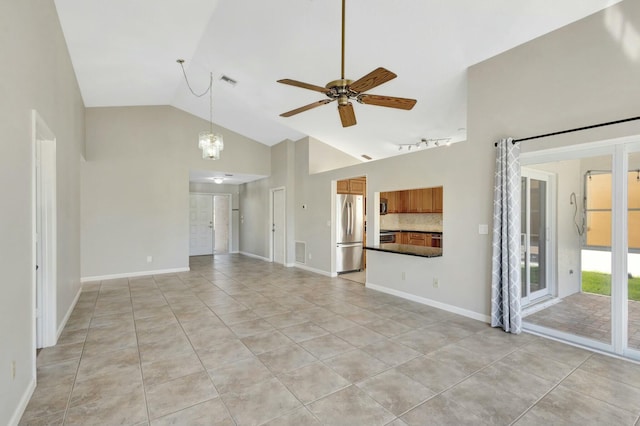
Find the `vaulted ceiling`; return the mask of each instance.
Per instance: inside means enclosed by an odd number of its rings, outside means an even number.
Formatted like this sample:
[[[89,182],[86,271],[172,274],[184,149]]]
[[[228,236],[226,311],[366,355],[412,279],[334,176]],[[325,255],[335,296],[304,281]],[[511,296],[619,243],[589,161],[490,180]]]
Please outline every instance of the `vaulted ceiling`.
[[[267,145],[308,135],[358,158],[363,154],[379,159],[399,154],[398,144],[416,143],[423,138],[451,138],[454,142],[466,139],[466,69],[474,64],[610,6],[620,0],[346,0],[346,78],[355,80],[380,66],[396,72],[397,78],[374,89],[370,93],[417,99],[417,105],[410,111],[358,104],[354,105],[358,125],[346,128],[341,127],[335,102],[288,118],[279,117],[280,113],[323,99],[322,93],[278,84],[277,79],[289,78],[321,86],[340,78],[341,0],[55,0],[60,20],[86,106],[171,105],[205,119],[209,117],[209,97],[196,98],[189,92],[176,59],[183,58],[190,83],[197,92],[204,91],[213,72],[213,122]],[[238,81],[234,87],[219,78],[224,75]]]

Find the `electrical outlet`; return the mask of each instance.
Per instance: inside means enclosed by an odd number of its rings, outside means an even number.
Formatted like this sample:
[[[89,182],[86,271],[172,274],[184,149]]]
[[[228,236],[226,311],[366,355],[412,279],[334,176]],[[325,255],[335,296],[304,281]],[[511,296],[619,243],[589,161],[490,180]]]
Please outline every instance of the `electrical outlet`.
[[[406,278],[406,273],[403,271],[401,274],[401,279],[404,281]]]
[[[147,256],[147,263],[151,263],[153,261],[153,257],[151,256]]]
[[[437,278],[434,278],[433,281],[433,286],[434,288],[438,288],[439,286],[439,282]]]
[[[15,380],[16,374],[16,361],[11,361],[11,374],[12,380]]]

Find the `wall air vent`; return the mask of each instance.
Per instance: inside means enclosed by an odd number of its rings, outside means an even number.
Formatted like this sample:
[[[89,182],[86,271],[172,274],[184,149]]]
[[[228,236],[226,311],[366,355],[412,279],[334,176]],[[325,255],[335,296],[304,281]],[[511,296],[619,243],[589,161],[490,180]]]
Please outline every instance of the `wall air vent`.
[[[296,241],[295,244],[295,259],[296,263],[306,264],[306,242],[300,241]]]

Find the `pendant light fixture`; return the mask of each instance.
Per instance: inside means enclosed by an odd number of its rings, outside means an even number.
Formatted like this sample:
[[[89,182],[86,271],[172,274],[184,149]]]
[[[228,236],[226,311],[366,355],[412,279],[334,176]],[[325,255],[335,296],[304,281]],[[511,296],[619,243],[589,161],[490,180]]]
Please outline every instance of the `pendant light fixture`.
[[[224,148],[223,138],[221,134],[213,132],[212,105],[212,89],[213,77],[210,71],[210,79],[208,87],[203,93],[199,94],[195,93],[191,87],[187,78],[184,68],[184,59],[178,59],[177,61],[180,65],[186,82],[189,89],[192,94],[197,97],[202,97],[208,93],[209,95],[209,130],[203,131],[199,133],[199,139],[198,146],[202,151],[202,158],[212,160],[220,160],[220,153]]]

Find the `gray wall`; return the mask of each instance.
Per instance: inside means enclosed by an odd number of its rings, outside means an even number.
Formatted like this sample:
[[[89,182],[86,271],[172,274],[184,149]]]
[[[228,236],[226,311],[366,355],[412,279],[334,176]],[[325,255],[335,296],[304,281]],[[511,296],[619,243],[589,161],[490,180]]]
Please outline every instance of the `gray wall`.
[[[81,157],[84,150],[84,107],[53,2],[49,0],[7,0],[0,2],[0,48],[6,61],[0,69],[0,91],[2,98],[0,105],[0,129],[2,154],[0,158],[0,190],[4,200],[0,215],[0,269],[3,273],[0,288],[0,371],[0,424],[8,424],[34,379],[33,333],[34,323],[32,304],[35,296],[32,290],[32,172],[31,109],[36,109],[57,137],[57,302],[58,326],[67,313],[80,288],[80,190],[79,186]],[[14,381],[10,373],[10,361],[16,361],[16,376]]]
[[[275,188],[285,188],[286,240],[286,264],[292,265],[294,257],[295,211],[294,206],[296,185],[294,177],[294,171],[296,144],[288,139],[271,148],[271,175],[267,178],[241,185],[240,192],[240,252],[268,259],[270,255],[270,238],[271,228],[269,208],[270,204],[271,190]]]
[[[216,129],[224,134],[225,148],[219,161],[203,160],[197,145],[197,134],[209,124],[205,121],[169,106],[150,107],[88,108],[86,112],[87,140],[87,160],[82,167],[82,277],[90,277],[187,268],[189,249],[189,170],[211,170],[249,174],[269,175],[270,171],[270,151],[268,147],[223,128]],[[147,256],[153,256],[153,263],[146,263]]]
[[[360,164],[362,161],[316,139],[309,137],[309,156],[308,160],[309,164],[309,173],[313,174],[345,167]]]

